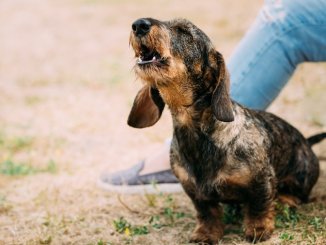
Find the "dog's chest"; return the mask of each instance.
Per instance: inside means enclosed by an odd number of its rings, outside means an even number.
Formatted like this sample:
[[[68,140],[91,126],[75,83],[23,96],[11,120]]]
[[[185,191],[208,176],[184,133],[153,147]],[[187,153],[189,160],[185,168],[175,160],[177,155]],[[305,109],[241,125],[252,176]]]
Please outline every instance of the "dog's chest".
[[[218,199],[226,202],[239,201],[245,188],[248,186],[251,177],[249,169],[245,166],[234,168],[234,164],[230,158],[226,149],[220,148],[215,144],[215,142],[206,136],[185,131],[175,133],[172,145],[172,156],[171,161],[174,172],[187,192],[191,192],[199,199]]]
[[[174,134],[172,145],[172,150],[178,161],[181,165],[185,167],[187,172],[199,181],[212,177],[214,172],[216,173],[218,169],[222,166],[226,164],[227,158],[227,151],[224,149],[219,149],[216,145],[213,139],[199,131],[193,131],[185,127],[183,128],[176,128]]]
[[[242,173],[238,170],[229,172],[229,171],[220,170],[216,172],[204,174],[200,177],[194,173],[189,167],[189,165],[181,165],[179,163],[172,165],[172,167],[175,174],[183,186],[187,193],[189,193],[199,200],[207,200],[212,199],[227,203],[232,202],[242,202],[244,198],[246,191],[250,184],[251,177],[248,169],[242,169]]]

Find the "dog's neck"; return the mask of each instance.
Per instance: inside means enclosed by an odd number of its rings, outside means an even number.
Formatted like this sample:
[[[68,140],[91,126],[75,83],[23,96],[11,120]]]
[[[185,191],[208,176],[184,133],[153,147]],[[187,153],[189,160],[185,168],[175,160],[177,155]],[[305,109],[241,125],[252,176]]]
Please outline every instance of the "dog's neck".
[[[183,127],[196,128],[200,130],[204,128],[205,131],[209,130],[210,125],[216,125],[213,127],[219,130],[223,130],[229,123],[225,123],[221,121],[218,121],[213,113],[212,106],[212,98],[214,89],[213,85],[208,84],[205,86],[194,86],[192,82],[188,81],[175,83],[171,80],[169,83],[161,84],[156,83],[156,86],[163,100],[169,108],[172,115],[174,124]],[[203,81],[198,81],[197,84],[203,84]]]
[[[213,114],[211,106],[211,95],[207,94],[201,97],[187,105],[183,105],[176,108],[169,108],[172,116],[174,125],[181,127],[187,127],[191,129],[197,129],[196,131],[203,129],[204,126],[206,130],[210,127],[217,122]]]
[[[184,127],[188,128],[192,131],[195,129],[196,132],[201,132],[205,134],[210,133],[213,131],[218,132],[218,134],[222,135],[226,132],[230,132],[234,129],[236,129],[243,124],[243,118],[240,116],[239,118],[239,110],[242,110],[242,107],[237,104],[236,102],[232,102],[232,106],[234,111],[234,115],[235,119],[231,122],[225,122],[217,120],[213,112],[211,102],[211,94],[207,94],[198,99],[189,106],[180,107],[176,110],[170,110],[172,115],[173,121],[174,126],[180,127]],[[238,133],[238,130],[233,131]]]
[[[176,113],[183,110],[183,108],[186,108],[190,106],[193,102],[193,96],[192,92],[188,89],[172,83],[173,84],[169,84],[169,86],[159,86],[158,89],[160,93],[160,94],[164,101],[169,107],[172,113]]]

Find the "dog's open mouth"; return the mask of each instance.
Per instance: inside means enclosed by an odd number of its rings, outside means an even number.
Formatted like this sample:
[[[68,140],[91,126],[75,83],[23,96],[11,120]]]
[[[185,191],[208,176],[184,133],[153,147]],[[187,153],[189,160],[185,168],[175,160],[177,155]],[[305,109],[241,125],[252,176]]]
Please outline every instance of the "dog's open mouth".
[[[140,55],[138,58],[136,62],[138,65],[155,64],[160,64],[163,60],[158,52],[154,50],[151,50],[147,47],[143,45],[142,44],[141,49]]]

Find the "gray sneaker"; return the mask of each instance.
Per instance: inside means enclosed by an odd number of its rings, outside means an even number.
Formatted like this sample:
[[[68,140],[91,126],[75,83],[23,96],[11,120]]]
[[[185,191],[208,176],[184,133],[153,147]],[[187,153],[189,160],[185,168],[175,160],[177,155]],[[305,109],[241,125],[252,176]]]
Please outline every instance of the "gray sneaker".
[[[166,193],[170,193],[181,192],[182,188],[178,180],[174,175],[171,170],[166,170],[143,175],[139,174],[144,167],[144,160],[128,169],[110,174],[102,174],[98,182],[99,187],[106,190],[114,192],[123,193],[159,193],[161,192]]]

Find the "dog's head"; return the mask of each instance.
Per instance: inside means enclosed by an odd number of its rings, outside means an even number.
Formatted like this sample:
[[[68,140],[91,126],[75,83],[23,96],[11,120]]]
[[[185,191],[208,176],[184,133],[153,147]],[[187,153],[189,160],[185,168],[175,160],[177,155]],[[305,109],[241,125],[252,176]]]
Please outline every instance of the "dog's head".
[[[136,60],[135,70],[136,74],[145,84],[143,88],[138,92],[128,119],[128,124],[134,127],[141,128],[151,126],[158,121],[164,108],[166,102],[171,109],[177,110],[183,107],[188,107],[192,105],[199,99],[204,96],[208,96],[213,113],[218,120],[226,122],[234,121],[231,101],[229,97],[229,80],[228,75],[222,55],[216,51],[208,37],[198,28],[189,21],[182,19],[164,22],[149,18],[143,18],[135,21],[132,25],[132,29],[130,37],[130,43],[135,52]]]

